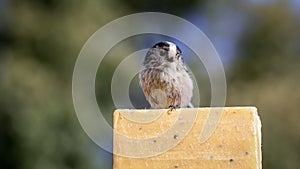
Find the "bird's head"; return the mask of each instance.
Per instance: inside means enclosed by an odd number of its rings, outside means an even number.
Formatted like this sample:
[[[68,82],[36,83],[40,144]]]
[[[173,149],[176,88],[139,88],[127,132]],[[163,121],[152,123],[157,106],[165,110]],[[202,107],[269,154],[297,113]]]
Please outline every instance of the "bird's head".
[[[182,53],[179,47],[175,44],[171,42],[165,41],[164,41],[156,43],[152,48],[150,48],[147,54],[143,63],[144,66],[149,68],[150,67],[168,66],[173,65],[179,66],[184,65],[182,55]]]
[[[167,41],[163,41],[155,44],[152,48],[152,49],[156,50],[157,55],[158,55],[163,58],[167,61],[170,62],[178,61],[182,60],[182,53],[180,48],[175,44],[171,42]]]

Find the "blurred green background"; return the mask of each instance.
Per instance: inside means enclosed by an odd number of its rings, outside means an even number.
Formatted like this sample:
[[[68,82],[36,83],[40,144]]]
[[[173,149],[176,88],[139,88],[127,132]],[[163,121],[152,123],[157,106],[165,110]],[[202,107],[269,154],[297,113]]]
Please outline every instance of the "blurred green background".
[[[198,26],[210,39],[216,48],[225,66],[228,88],[226,106],[249,105],[257,106],[260,114],[263,126],[263,169],[298,169],[300,165],[300,95],[299,91],[300,77],[300,0],[271,0],[219,1],[197,0],[185,1],[175,0],[171,1],[165,0],[156,1],[150,0],[130,1],[104,0],[71,1],[63,0],[0,0],[0,169],[32,169],[99,168],[103,169],[112,167],[111,154],[104,151],[91,141],[82,129],[77,119],[73,106],[71,89],[73,68],[77,57],[81,48],[89,37],[102,26],[120,17],[137,12],[151,11],[171,13],[184,18]],[[98,71],[96,86],[97,99],[104,115],[111,124],[112,113],[115,108],[110,95],[110,85],[112,74],[115,68],[123,58],[136,49],[139,42],[138,38],[116,47],[110,54],[116,57],[103,60]],[[209,106],[209,92],[204,91],[203,106]],[[146,42],[142,39],[143,47],[152,46],[152,42]],[[133,101],[135,91],[141,91],[131,87]],[[187,63],[192,64],[193,60],[187,56]],[[162,37],[155,37],[153,41]]]

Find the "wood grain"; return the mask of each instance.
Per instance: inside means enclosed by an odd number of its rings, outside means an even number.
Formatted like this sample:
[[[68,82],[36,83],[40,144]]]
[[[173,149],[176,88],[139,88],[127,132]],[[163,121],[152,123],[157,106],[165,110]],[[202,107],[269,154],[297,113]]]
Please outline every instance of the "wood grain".
[[[203,143],[199,142],[200,135],[210,113],[213,108],[204,108],[178,109],[171,112],[167,109],[145,110],[116,110],[114,113],[114,169],[142,169],[147,168],[164,169],[171,168],[186,169],[190,168],[205,169],[229,168],[236,169],[261,169],[261,123],[255,107],[228,107],[217,110],[221,111],[222,115],[216,129],[211,137]],[[163,151],[168,145],[172,145],[167,151]],[[155,154],[149,157],[150,153]]]

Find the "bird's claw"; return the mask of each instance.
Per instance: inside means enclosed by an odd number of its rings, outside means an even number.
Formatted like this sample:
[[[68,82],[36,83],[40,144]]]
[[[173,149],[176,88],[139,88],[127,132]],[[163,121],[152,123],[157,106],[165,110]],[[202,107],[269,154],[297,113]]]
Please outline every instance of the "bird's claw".
[[[176,110],[176,107],[174,105],[170,105],[169,107],[170,111]]]
[[[170,105],[169,107],[169,111],[172,112],[172,111],[178,109],[176,108],[181,108],[177,105]]]

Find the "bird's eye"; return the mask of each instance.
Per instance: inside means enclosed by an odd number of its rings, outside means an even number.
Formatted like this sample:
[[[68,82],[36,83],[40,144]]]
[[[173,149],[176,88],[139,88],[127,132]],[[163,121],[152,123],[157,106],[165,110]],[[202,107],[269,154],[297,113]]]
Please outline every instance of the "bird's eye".
[[[181,52],[180,54],[177,50],[176,57],[178,59],[182,58]]]

